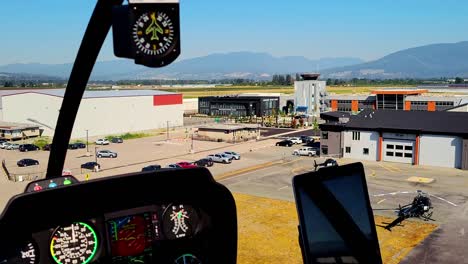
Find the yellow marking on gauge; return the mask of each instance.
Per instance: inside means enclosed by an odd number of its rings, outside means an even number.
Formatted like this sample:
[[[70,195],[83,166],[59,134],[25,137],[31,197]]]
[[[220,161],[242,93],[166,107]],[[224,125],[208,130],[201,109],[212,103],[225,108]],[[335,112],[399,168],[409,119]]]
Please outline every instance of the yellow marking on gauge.
[[[153,44],[153,50],[157,50],[157,45],[155,44]]]
[[[143,35],[143,32],[142,31],[138,31],[137,34],[137,35],[141,35],[139,36]]]

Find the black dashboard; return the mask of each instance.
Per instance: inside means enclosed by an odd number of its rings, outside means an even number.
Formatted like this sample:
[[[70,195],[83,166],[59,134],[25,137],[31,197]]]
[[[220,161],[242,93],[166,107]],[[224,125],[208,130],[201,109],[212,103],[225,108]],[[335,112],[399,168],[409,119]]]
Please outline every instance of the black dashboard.
[[[36,192],[29,192],[13,197],[9,202],[0,220],[0,263],[26,263],[30,264],[43,263],[173,263],[177,264],[222,263],[236,263],[237,247],[237,225],[235,204],[231,193],[223,186],[215,182],[207,169],[172,170],[124,175],[87,182],[74,182],[66,185],[60,184],[51,189],[36,188]],[[29,185],[25,191],[31,191],[32,186],[45,185],[39,181]],[[53,182],[60,182],[65,178],[55,178]]]

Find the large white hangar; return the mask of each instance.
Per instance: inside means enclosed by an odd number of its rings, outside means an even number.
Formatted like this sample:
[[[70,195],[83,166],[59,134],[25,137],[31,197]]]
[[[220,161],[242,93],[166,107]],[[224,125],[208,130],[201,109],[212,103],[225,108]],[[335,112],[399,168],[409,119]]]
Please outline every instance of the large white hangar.
[[[72,134],[72,138],[85,138],[88,130],[88,136],[99,136],[163,128],[183,126],[183,110],[182,94],[150,90],[113,90],[111,91],[86,91],[83,97]],[[16,90],[0,91],[2,121],[35,124],[40,126],[43,131],[42,135],[53,136],[65,89],[48,89],[46,90]]]

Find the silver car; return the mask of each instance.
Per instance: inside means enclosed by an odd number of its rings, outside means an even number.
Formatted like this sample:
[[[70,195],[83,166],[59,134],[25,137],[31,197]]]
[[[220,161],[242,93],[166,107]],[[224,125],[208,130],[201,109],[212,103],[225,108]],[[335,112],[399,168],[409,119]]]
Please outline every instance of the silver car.
[[[15,150],[19,149],[20,145],[18,144],[10,144],[6,146],[5,149],[10,150]]]
[[[240,160],[241,159],[241,155],[238,153],[231,151],[226,151],[222,154],[224,154],[231,158],[236,160]]]
[[[109,150],[101,150],[97,152],[96,156],[99,158],[116,158],[118,156],[117,153]]]
[[[222,163],[227,164],[232,162],[232,158],[231,158],[226,155],[222,153],[218,154],[212,154],[207,156],[207,159],[209,159],[213,161],[214,162]]]

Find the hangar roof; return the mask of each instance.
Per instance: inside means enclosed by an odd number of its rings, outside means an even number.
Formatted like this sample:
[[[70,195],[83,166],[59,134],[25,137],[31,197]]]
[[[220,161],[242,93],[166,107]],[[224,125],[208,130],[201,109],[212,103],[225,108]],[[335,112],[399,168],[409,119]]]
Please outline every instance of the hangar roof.
[[[434,112],[422,111],[409,111],[387,110],[375,110],[367,109],[350,119],[350,120],[346,125],[346,129],[368,130],[379,131],[426,133],[450,135],[468,136],[468,113],[466,112],[452,112],[438,111]]]
[[[126,97],[143,96],[166,95],[177,94],[175,93],[168,92],[156,90],[112,90],[98,91],[86,90],[83,96],[84,99],[89,98],[96,98],[119,97]],[[35,93],[48,95],[60,97],[64,97],[65,89],[23,89],[21,90],[0,90],[0,96],[7,96],[19,94],[30,93]]]

